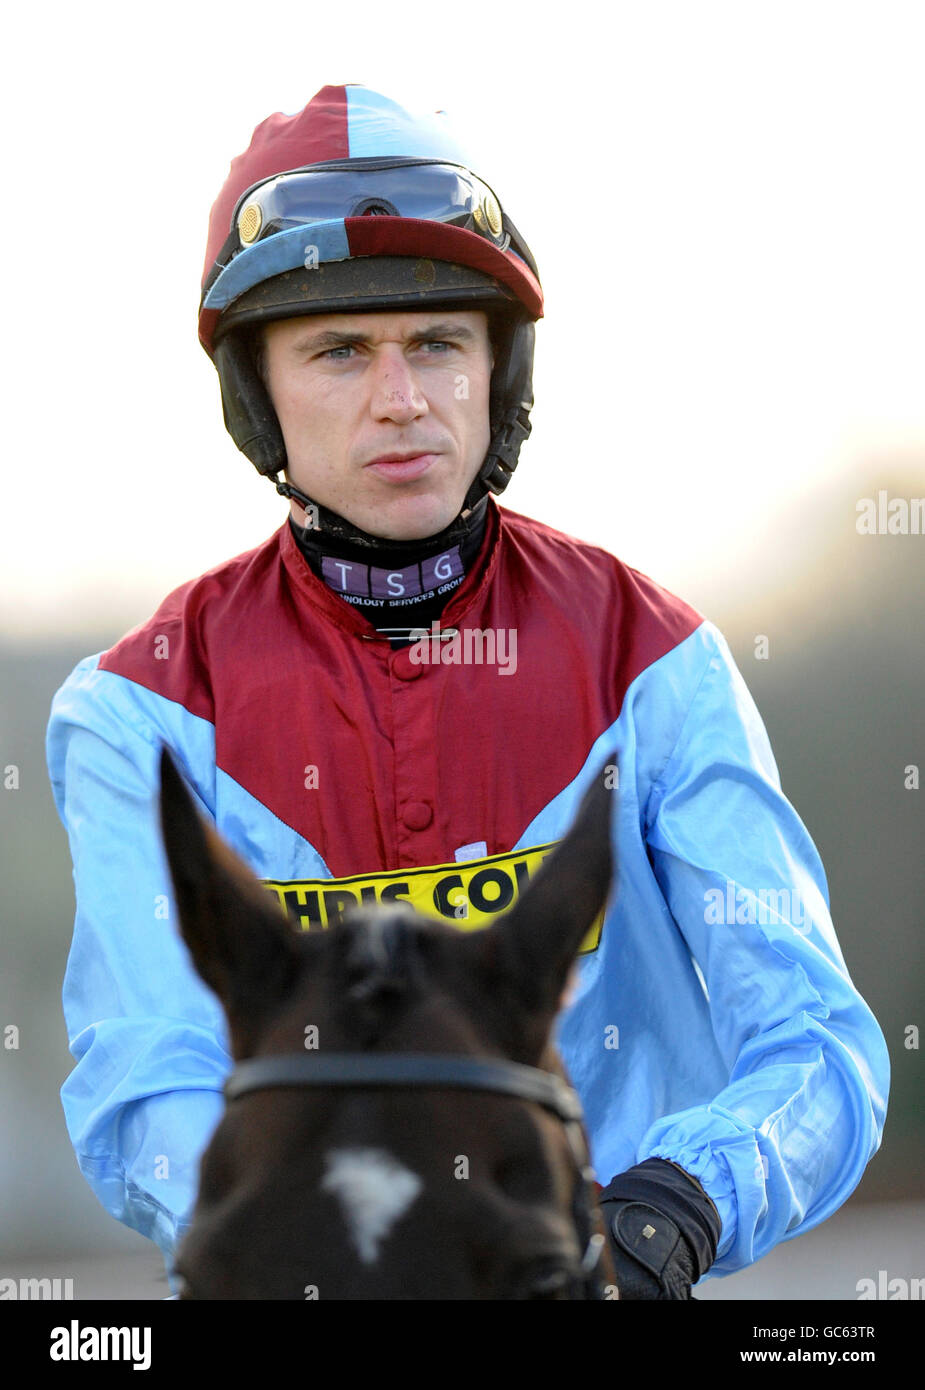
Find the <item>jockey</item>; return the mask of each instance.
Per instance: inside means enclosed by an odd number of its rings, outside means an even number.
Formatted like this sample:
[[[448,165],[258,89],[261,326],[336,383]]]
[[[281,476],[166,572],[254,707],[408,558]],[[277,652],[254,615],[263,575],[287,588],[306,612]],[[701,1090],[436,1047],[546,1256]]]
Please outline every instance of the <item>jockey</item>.
[[[498,505],[530,429],[534,327],[544,308],[536,262],[498,195],[470,166],[440,117],[416,118],[379,93],[351,84],[323,88],[299,114],[266,119],[232,168],[212,211],[199,322],[201,340],[218,371],[225,423],[237,446],[290,503],[286,521],[266,543],[185,584],[111,650],[82,660],[55,697],[47,739],[50,777],[74,857],[77,913],[63,996],[74,1069],[61,1090],[68,1128],[81,1169],[108,1212],[158,1243],[169,1266],[192,1214],[200,1157],[223,1110],[222,1087],[231,1065],[223,1010],[196,974],[178,934],[157,820],[159,747],[167,743],[204,812],[304,929],[321,930],[345,902],[399,899],[472,930],[505,908],[568,826],[585,788],[611,750],[618,750],[617,893],[583,945],[576,989],[559,1019],[557,1043],[582,1100],[622,1297],[687,1298],[699,1278],[735,1272],[832,1215],[855,1188],[881,1139],[890,1071],[882,1032],[850,980],[832,925],[823,866],[806,830],[784,795],[763,723],[719,631],[692,608],[607,553]]]

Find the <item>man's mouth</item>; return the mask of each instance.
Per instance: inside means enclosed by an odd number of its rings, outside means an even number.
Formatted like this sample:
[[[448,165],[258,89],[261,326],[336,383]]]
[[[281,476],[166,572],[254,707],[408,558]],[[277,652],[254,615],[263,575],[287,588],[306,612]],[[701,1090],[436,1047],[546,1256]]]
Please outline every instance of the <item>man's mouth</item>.
[[[437,453],[396,453],[381,455],[364,466],[373,470],[378,476],[391,481],[401,482],[418,477],[426,471],[439,456]]]

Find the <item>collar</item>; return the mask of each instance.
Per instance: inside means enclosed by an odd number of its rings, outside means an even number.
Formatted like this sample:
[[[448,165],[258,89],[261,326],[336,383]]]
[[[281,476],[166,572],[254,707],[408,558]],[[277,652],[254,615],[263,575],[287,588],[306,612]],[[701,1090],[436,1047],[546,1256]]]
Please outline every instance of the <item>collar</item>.
[[[296,534],[307,529],[291,525],[288,517],[278,532],[282,561],[295,591],[336,626],[356,637],[388,646],[389,637],[378,632],[364,610],[356,607],[345,600],[316,573],[299,545]],[[501,513],[493,497],[488,497],[484,511],[484,530],[480,543],[460,585],[451,594],[441,617],[441,626],[447,626],[457,622],[478,602],[491,580],[498,562],[502,521]],[[426,539],[425,544],[441,539],[445,533]]]
[[[358,532],[362,539],[334,535],[323,527],[301,527],[290,517],[289,526],[296,544],[314,574],[351,606],[363,612],[377,632],[386,636],[394,648],[412,642],[414,633],[428,628],[439,619],[456,590],[460,588],[479,556],[486,531],[487,505],[478,506],[462,533],[456,523],[435,535],[408,541],[388,541]]]

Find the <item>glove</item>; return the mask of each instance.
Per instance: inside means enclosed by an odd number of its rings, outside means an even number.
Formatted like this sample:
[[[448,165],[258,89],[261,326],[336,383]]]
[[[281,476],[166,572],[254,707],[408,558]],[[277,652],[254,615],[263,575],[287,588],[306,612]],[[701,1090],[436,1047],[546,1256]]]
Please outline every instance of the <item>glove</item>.
[[[620,1300],[691,1300],[691,1286],[709,1269],[715,1258],[722,1225],[715,1206],[698,1182],[677,1165],[654,1157],[615,1177],[598,1197],[609,1239]]]

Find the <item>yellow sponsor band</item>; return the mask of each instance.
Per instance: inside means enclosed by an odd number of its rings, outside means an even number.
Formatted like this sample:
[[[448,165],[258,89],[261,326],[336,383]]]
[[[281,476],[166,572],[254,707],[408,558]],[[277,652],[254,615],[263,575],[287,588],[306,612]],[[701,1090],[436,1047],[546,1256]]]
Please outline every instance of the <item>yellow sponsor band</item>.
[[[325,930],[336,916],[353,905],[368,906],[392,902],[406,903],[421,914],[467,930],[480,930],[512,906],[555,844],[550,844],[459,863],[359,875],[347,878],[286,881],[263,880],[266,888],[275,894],[285,912],[306,930]],[[601,912],[581,944],[581,955],[598,948],[604,918]]]

